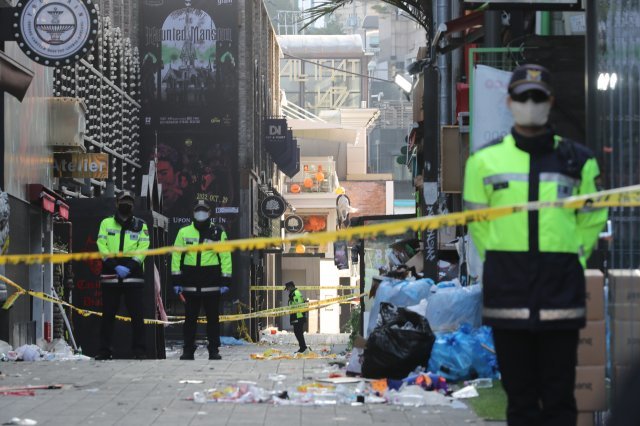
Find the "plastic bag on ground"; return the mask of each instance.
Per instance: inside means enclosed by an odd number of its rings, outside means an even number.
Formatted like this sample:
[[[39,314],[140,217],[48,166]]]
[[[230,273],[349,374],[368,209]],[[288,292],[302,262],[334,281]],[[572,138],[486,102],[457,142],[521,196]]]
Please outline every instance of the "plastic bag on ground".
[[[435,338],[426,319],[412,311],[383,302],[380,306],[380,313],[377,326],[368,338],[363,357],[362,371],[363,377],[378,378],[403,379],[418,366],[424,366],[428,361]]]
[[[484,326],[474,330],[469,324],[463,324],[457,331],[450,333],[436,333],[436,339],[431,354],[428,366],[429,371],[439,374],[451,381],[471,379],[479,377],[486,378],[498,378],[499,372],[493,342],[491,328]]]
[[[12,346],[6,342],[2,340],[0,340],[0,354],[6,354],[11,351],[13,350]]]
[[[489,326],[483,326],[472,331],[474,348],[473,352],[472,367],[477,373],[478,377],[483,378],[497,379],[500,377],[493,339],[492,330]]]
[[[244,345],[246,342],[244,340],[235,338],[230,336],[220,336],[220,341],[221,345],[226,346],[231,346]]]
[[[462,323],[467,323],[475,328],[481,325],[482,285],[474,285],[466,287],[461,287],[457,281],[439,283],[437,286],[432,287],[427,310],[427,319],[431,327],[434,332],[449,331],[447,332],[455,331]]]
[[[401,281],[389,278],[381,282],[377,290],[374,302],[369,315],[369,321],[367,327],[367,335],[370,335],[376,327],[378,315],[380,311],[380,304],[384,302],[393,304],[398,307],[405,307],[418,304],[424,299],[428,299],[431,295],[431,288],[434,284],[433,280],[427,278],[409,281]]]
[[[17,359],[20,359],[24,361],[35,361],[40,360],[42,355],[41,350],[37,345],[23,345],[16,349]]]

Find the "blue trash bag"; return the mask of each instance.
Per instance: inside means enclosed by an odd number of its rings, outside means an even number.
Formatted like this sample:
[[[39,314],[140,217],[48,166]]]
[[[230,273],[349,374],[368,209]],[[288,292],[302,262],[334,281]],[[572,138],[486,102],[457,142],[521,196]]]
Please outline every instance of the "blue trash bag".
[[[474,354],[474,339],[470,333],[471,329],[468,325],[455,332],[447,333],[436,333],[436,339],[432,349],[431,356],[428,365],[428,370],[433,373],[443,376],[448,381],[455,381],[464,380],[470,377],[471,373]]]
[[[474,347],[472,363],[472,367],[475,371],[478,377],[483,378],[487,378],[498,379],[500,376],[492,333],[492,329],[487,326],[483,326],[472,331],[472,335],[474,342]]]
[[[397,307],[407,307],[419,304],[422,299],[427,299],[431,294],[430,290],[434,283],[432,279],[426,278],[409,281],[402,281],[389,278],[381,282],[377,290],[374,302],[370,312],[367,328],[367,335],[370,335],[376,326],[380,309],[380,304],[384,302],[392,304]]]
[[[469,323],[473,328],[481,326],[482,285],[473,285],[465,287],[460,286],[457,282],[443,282],[431,288],[433,294],[428,298],[427,315],[427,319],[432,329],[435,333],[442,332],[452,332],[458,329],[462,323]]]
[[[449,333],[436,333],[436,340],[433,347],[428,367],[429,371],[444,376],[447,380],[456,381],[479,378],[490,378],[495,379],[499,378],[499,372],[491,328],[486,326],[474,329],[467,323],[461,325],[457,331]]]
[[[229,336],[220,336],[220,344],[223,346],[233,346],[242,345],[246,344],[246,341]]]

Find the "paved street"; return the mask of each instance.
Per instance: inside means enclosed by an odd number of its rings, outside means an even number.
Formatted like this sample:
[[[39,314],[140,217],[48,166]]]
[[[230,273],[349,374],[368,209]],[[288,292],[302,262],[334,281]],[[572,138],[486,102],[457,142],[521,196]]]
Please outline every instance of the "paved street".
[[[189,400],[194,392],[241,380],[253,381],[267,389],[272,389],[275,383],[267,377],[273,373],[285,375],[284,385],[295,385],[305,379],[309,383],[312,377],[327,367],[330,360],[324,359],[289,360],[251,360],[249,354],[262,352],[275,346],[246,345],[221,348],[222,361],[208,361],[202,347],[197,353],[195,361],[179,361],[179,351],[169,351],[167,360],[118,360],[105,362],[81,361],[0,362],[0,387],[34,385],[65,384],[61,390],[37,390],[35,396],[0,396],[0,423],[8,422],[13,417],[34,419],[40,424],[53,425],[188,425],[208,424],[223,425],[243,424],[250,425],[368,425],[372,423],[447,425],[484,424],[470,409],[436,406],[408,408],[383,404],[354,407],[346,405],[320,406],[276,406],[271,403],[259,404],[209,403],[202,405]],[[202,384],[178,383],[184,379],[205,380]],[[294,346],[277,346],[288,353],[294,350]]]

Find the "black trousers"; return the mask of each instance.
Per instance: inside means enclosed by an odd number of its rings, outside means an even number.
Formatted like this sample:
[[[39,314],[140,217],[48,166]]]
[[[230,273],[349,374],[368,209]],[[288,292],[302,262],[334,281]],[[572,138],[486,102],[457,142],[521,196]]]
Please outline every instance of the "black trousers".
[[[507,421],[509,426],[531,425],[560,426],[575,426],[577,421],[576,402],[574,396],[575,376],[579,330],[560,330],[538,331],[493,329],[499,367],[502,375],[502,382],[508,398]]]
[[[197,327],[197,319],[200,312],[201,305],[203,306],[207,320],[206,332],[207,330],[208,348],[209,352],[217,352],[220,344],[219,310],[220,292],[206,292],[202,293],[194,292],[185,292],[184,295],[186,303],[185,308],[185,321],[183,326],[184,348],[186,351],[195,350],[195,338]]]
[[[145,354],[146,347],[145,343],[143,311],[143,299],[144,291],[143,287],[127,287],[124,285],[112,285],[114,286],[102,285],[102,291],[103,313],[101,324],[100,337],[100,352],[103,354],[112,354],[112,340],[115,321],[115,317],[119,307],[121,298],[123,297],[128,313],[131,318],[132,334],[132,349],[135,355],[141,355]]]
[[[302,353],[307,347],[304,337],[304,331],[305,319],[303,318],[299,318],[301,319],[297,319],[297,321],[293,323],[294,333],[299,345],[299,349]]]

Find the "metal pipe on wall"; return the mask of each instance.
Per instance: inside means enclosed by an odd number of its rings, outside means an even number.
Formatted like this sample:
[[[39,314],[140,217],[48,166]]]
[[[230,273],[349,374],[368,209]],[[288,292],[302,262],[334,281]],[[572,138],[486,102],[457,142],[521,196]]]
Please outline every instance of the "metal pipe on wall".
[[[439,121],[440,125],[446,125],[452,123],[451,100],[451,81],[450,56],[446,54],[439,54],[437,57],[437,64],[440,78],[439,85]],[[441,24],[445,23],[451,19],[451,11],[450,0],[437,0],[434,4],[434,19],[436,29]]]

